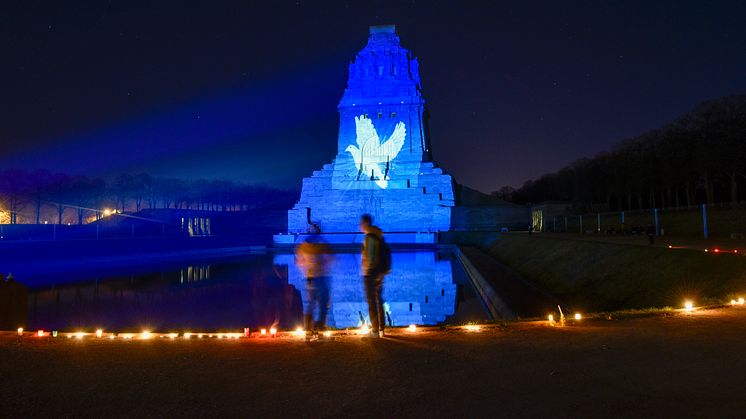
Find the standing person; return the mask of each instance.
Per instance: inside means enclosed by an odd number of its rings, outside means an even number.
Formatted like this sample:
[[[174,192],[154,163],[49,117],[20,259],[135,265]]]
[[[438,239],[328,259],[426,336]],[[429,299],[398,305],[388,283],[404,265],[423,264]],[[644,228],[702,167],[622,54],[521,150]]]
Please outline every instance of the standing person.
[[[372,326],[371,337],[384,337],[385,321],[385,314],[382,296],[384,276],[389,273],[391,265],[391,255],[390,250],[383,237],[382,231],[372,224],[373,220],[371,215],[363,214],[360,220],[360,229],[365,235],[362,251],[362,272],[368,307],[370,321]]]
[[[307,278],[307,297],[305,301],[304,319],[306,336],[306,341],[310,340],[315,336],[319,338],[323,336],[323,332],[326,327],[326,322],[330,301],[330,292],[328,272],[328,266],[331,261],[331,252],[329,246],[321,237],[318,225],[312,223],[309,229],[309,237],[296,247],[296,263]],[[314,318],[315,312],[318,307],[318,316]]]

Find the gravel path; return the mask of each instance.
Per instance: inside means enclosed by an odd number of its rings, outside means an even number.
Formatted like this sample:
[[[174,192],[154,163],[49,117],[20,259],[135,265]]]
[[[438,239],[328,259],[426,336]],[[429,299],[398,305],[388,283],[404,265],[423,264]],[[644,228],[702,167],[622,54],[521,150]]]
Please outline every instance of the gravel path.
[[[160,339],[145,341],[18,337],[11,333],[0,335],[0,417],[58,416],[157,417],[205,416],[252,417],[262,416],[453,417],[743,417],[746,406],[746,308],[739,307],[615,321],[589,320],[563,327],[552,327],[543,322],[525,322],[485,328],[478,332],[433,329],[412,334],[402,330],[387,338],[371,341],[353,335],[337,337],[333,342],[307,344],[295,337],[232,340]]]

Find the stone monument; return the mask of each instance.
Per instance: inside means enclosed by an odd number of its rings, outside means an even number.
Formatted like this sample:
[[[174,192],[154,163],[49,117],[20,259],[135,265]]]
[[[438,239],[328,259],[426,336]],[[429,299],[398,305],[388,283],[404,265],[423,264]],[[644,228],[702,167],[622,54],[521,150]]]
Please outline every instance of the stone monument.
[[[390,242],[415,243],[433,243],[436,232],[449,230],[454,197],[452,178],[432,163],[426,123],[427,114],[421,88],[418,61],[408,50],[402,47],[394,25],[370,27],[368,42],[351,63],[347,87],[338,106],[340,121],[337,156],[333,161],[303,180],[300,200],[288,213],[288,234],[274,236],[277,244],[291,244],[308,231],[309,223],[316,223],[332,243],[358,242],[363,238],[357,234],[359,216],[365,212],[373,215],[375,224],[382,228]]]

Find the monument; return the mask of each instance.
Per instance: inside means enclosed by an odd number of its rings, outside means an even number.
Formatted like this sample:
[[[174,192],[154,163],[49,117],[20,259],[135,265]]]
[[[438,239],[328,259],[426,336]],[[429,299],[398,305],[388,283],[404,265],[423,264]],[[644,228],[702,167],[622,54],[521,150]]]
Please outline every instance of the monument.
[[[337,155],[333,161],[303,180],[300,200],[288,213],[288,234],[274,236],[277,244],[291,244],[308,231],[309,224],[314,223],[335,243],[359,242],[363,238],[357,234],[359,216],[365,212],[373,215],[375,223],[382,228],[390,242],[417,243],[434,243],[437,232],[449,230],[454,197],[452,178],[432,162],[426,123],[427,115],[421,88],[418,61],[408,50],[402,47],[394,25],[370,27],[368,42],[351,63],[347,87],[338,106],[340,121]]]

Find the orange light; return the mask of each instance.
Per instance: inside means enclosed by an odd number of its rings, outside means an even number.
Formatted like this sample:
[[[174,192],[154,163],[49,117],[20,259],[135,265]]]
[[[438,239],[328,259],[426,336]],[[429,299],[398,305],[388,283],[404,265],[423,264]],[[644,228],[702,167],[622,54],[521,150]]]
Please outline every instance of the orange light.
[[[260,330],[260,334],[263,336],[266,336],[267,334],[267,330],[263,328],[263,329]]]
[[[39,337],[43,337],[45,333],[44,332],[44,331],[40,329],[40,330],[37,331],[37,336]]]
[[[331,331],[327,330],[328,331],[324,331],[323,335],[326,337],[330,337],[331,335]]]
[[[18,336],[22,336],[23,334],[24,329],[21,327],[20,326],[17,330],[17,332]]]
[[[694,308],[693,303],[690,301],[686,301],[684,304],[684,310],[688,311],[692,311]]]
[[[743,297],[739,297],[741,298],[737,298],[739,299],[737,300],[739,305],[744,305],[745,301]]]
[[[103,335],[103,330],[101,329],[97,329],[96,332],[96,336],[97,338],[101,338]]]
[[[574,315],[574,319],[577,320],[581,320],[582,318],[582,317],[581,313],[575,313]]]
[[[411,332],[416,332],[417,330],[417,326],[414,324],[410,324],[408,327],[408,331]]]
[[[273,327],[273,328],[270,329],[270,334],[273,338],[274,337],[277,335],[277,329]]]
[[[301,327],[297,327],[295,331],[295,335],[298,336],[304,336],[305,334],[305,332],[303,328]]]

